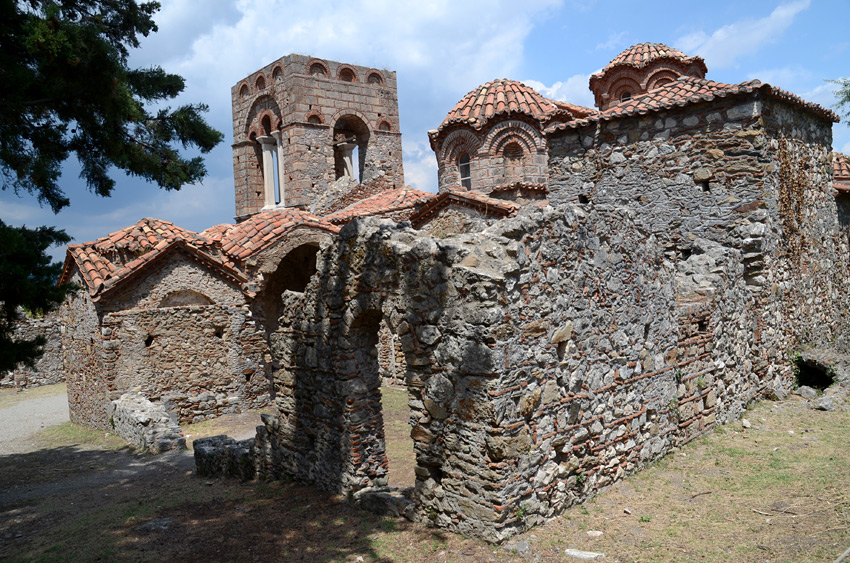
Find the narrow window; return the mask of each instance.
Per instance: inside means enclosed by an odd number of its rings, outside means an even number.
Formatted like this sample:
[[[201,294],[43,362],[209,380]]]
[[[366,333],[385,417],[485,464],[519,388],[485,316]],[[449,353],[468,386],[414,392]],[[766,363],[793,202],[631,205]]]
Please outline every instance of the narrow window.
[[[628,90],[621,95],[620,101],[623,102],[628,100],[631,99],[632,96],[630,92]]]
[[[471,171],[470,158],[468,154],[465,153],[461,155],[458,161],[458,171],[459,173],[461,186],[467,190],[471,190]]]

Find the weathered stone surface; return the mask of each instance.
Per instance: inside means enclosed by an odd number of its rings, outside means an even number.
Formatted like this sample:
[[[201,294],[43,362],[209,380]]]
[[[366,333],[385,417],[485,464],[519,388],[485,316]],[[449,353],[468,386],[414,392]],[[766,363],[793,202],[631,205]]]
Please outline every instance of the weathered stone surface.
[[[130,443],[143,450],[159,453],[175,450],[181,450],[186,448],[186,442],[181,429],[176,420],[176,416],[169,412],[160,404],[153,403],[137,392],[128,392],[110,404],[109,417],[110,425],[114,432]]]

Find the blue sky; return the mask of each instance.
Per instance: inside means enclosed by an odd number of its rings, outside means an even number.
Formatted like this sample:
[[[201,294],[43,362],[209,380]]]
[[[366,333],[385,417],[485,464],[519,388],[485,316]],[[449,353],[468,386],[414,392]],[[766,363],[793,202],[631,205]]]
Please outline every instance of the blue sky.
[[[208,122],[225,133],[225,141],[206,157],[209,176],[203,183],[170,193],[114,171],[119,184],[111,198],[99,198],[87,192],[73,160],[66,165],[61,183],[72,204],[56,216],[47,208],[40,208],[32,196],[0,191],[0,219],[13,225],[54,225],[65,229],[78,242],[89,241],[133,223],[143,217],[157,217],[197,231],[215,224],[232,221],[234,211],[231,148],[230,87],[243,77],[285,54],[296,53],[397,71],[406,182],[422,190],[436,190],[436,163],[427,141],[427,130],[435,128],[458,100],[477,85],[499,77],[528,82],[547,96],[592,107],[587,78],[626,48],[640,42],[661,42],[706,59],[709,79],[731,84],[757,78],[827,107],[834,106],[833,86],[825,80],[850,75],[850,36],[847,32],[850,3],[846,0],[743,1],[738,0],[684,1],[475,0],[365,0],[361,1],[221,0],[161,0],[163,7],[156,18],[160,31],[146,39],[131,57],[131,66],[158,66],[184,76],[188,87],[177,103],[202,102],[209,104]],[[844,121],[834,127],[834,149],[850,154],[850,128]],[[64,257],[64,249],[54,249],[57,259]]]

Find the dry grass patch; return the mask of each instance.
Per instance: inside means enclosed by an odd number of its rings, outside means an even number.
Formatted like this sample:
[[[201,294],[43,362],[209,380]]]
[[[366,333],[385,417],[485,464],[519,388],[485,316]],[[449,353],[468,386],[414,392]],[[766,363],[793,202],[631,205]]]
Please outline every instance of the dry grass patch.
[[[15,388],[10,388],[0,389],[0,409],[8,408],[18,403],[26,400],[50,397],[66,393],[68,388],[64,382],[59,384],[49,385],[19,390]]]

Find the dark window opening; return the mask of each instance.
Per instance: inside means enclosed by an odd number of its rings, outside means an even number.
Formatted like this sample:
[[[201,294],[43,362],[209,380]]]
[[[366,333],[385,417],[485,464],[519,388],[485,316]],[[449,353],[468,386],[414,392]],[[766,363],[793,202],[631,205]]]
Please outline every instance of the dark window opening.
[[[794,362],[796,377],[797,386],[806,386],[821,390],[826,389],[834,383],[834,379],[831,370],[813,361],[807,361],[799,359]]]
[[[216,327],[214,333],[214,337],[220,339],[224,338],[223,337],[223,327]]]
[[[341,117],[334,125],[333,135],[334,145],[334,168],[335,178],[350,177],[358,181],[362,181],[367,155],[370,134],[368,126],[356,116],[349,115]]]
[[[318,244],[306,244],[298,247],[290,252],[282,259],[274,273],[268,276],[262,295],[259,299],[262,309],[262,315],[267,334],[273,333],[279,327],[279,319],[283,312],[282,294],[286,291],[304,292],[311,278],[316,271],[316,256],[319,249]]]
[[[708,318],[703,318],[699,320],[698,320],[696,324],[697,324],[697,331],[701,333],[705,333],[709,332],[708,322]]]
[[[311,65],[310,70],[310,74],[314,76],[324,76],[326,73],[324,66],[317,62]]]
[[[578,200],[580,204],[588,204],[590,200],[588,195],[584,194],[579,194],[578,196]]]
[[[145,340],[144,343],[145,347],[150,347],[154,340],[153,336],[149,335],[148,335]]]
[[[700,186],[702,191],[709,194],[710,190],[709,182],[707,179],[706,181],[698,182]]]
[[[471,166],[469,154],[463,153],[458,160],[458,174],[459,172],[461,186],[467,190],[472,190],[471,181]]]
[[[632,96],[631,92],[627,91],[621,95],[620,100],[622,102],[629,100]]]

